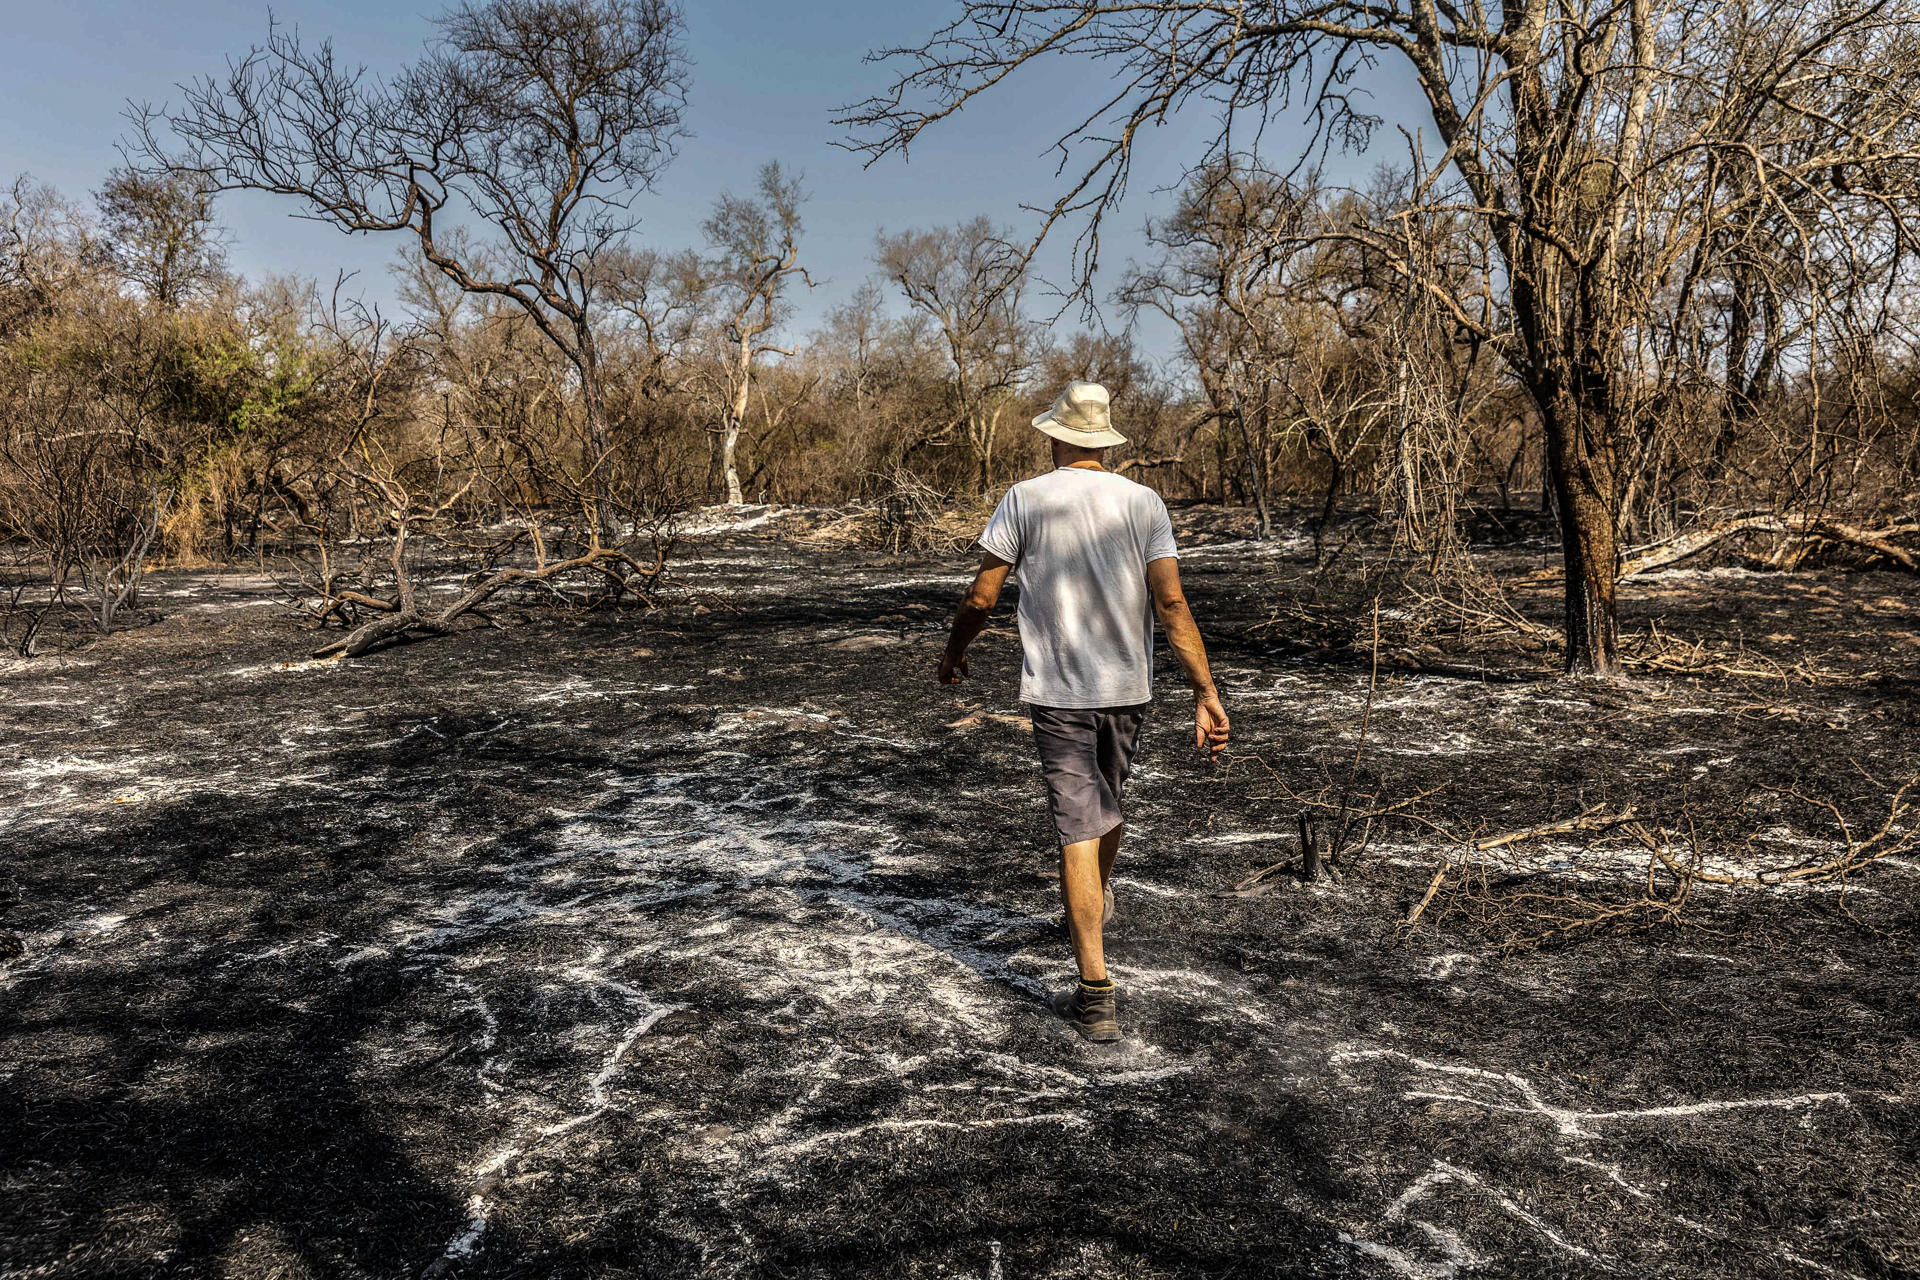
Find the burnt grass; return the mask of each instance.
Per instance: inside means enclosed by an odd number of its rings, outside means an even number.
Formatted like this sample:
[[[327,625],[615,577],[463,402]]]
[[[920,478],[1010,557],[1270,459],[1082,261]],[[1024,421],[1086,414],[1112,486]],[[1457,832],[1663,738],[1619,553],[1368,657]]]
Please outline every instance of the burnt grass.
[[[1777,789],[1833,800],[1857,830],[1877,827],[1894,785],[1919,770],[1920,597],[1911,578],[1864,572],[1670,572],[1625,590],[1628,632],[1712,641],[1722,669],[1596,684],[1552,678],[1550,658],[1468,636],[1382,657],[1360,779],[1388,802],[1447,784],[1348,858],[1340,883],[1221,895],[1294,851],[1297,798],[1345,778],[1373,666],[1364,606],[1315,600],[1303,539],[1248,547],[1221,512],[1187,511],[1185,579],[1235,722],[1233,758],[1212,768],[1192,750],[1184,695],[1167,660],[1134,787],[1110,948],[1128,1039],[1089,1047],[1044,1013],[1043,994],[1069,980],[1043,801],[1018,705],[1010,597],[957,692],[929,679],[966,564],[807,543],[780,521],[685,543],[670,602],[653,611],[568,615],[529,602],[474,630],[337,664],[302,661],[316,639],[261,578],[217,571],[154,574],[150,624],[0,668],[0,920],[17,954],[0,957],[0,1276],[1054,1276],[1913,1276],[1920,1273],[1918,858],[1892,858],[1836,887],[1697,891],[1680,920],[1506,947],[1532,927],[1501,895],[1528,891],[1630,901],[1646,878],[1624,844],[1591,834],[1522,844],[1527,862],[1402,930],[1453,833],[1507,831],[1628,804],[1730,864],[1832,850],[1832,816]],[[1544,548],[1517,542],[1496,553],[1526,613],[1553,618]],[[1732,674],[1770,661],[1814,676]]]

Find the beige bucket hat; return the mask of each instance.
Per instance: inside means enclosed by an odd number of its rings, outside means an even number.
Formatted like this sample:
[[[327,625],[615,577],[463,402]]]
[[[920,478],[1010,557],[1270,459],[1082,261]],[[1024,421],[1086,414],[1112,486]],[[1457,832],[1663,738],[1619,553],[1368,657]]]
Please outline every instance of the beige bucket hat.
[[[1077,447],[1098,449],[1126,443],[1126,438],[1112,429],[1110,418],[1110,398],[1106,388],[1100,384],[1075,380],[1070,382],[1049,411],[1033,419],[1032,425],[1048,436]]]

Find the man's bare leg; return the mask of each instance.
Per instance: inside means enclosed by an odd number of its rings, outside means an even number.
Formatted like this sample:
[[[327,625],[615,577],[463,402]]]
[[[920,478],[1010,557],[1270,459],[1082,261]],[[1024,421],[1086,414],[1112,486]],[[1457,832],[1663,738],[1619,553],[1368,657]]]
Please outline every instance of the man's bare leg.
[[[1099,839],[1099,869],[1100,881],[1103,888],[1110,884],[1113,865],[1124,833],[1124,824],[1116,826]]]
[[[1064,845],[1061,851],[1061,885],[1065,912],[1082,980],[1090,982],[1103,982],[1107,979],[1102,939],[1103,893],[1102,864],[1110,865],[1110,858],[1102,859],[1104,838],[1095,838]]]

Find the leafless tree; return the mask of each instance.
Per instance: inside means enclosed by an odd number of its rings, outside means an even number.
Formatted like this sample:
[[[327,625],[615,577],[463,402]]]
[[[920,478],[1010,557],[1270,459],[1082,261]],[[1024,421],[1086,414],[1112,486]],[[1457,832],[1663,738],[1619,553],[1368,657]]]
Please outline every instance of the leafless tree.
[[[702,228],[715,253],[705,266],[705,281],[718,336],[712,399],[716,405],[715,456],[730,505],[744,501],[736,458],[743,425],[750,411],[757,364],[766,354],[792,355],[791,349],[774,345],[766,339],[782,320],[787,285],[795,277],[811,285],[806,269],[799,265],[800,209],[805,197],[798,177],[784,174],[776,161],[761,169],[754,198],[723,193]]]
[[[218,285],[225,275],[225,252],[214,218],[214,191],[202,176],[191,174],[145,174],[118,167],[95,197],[103,218],[103,250],[120,274],[161,307],[171,308]]]
[[[90,233],[80,212],[48,187],[20,174],[0,198],[0,336],[12,338],[52,307],[56,300],[83,281],[87,268]]]
[[[627,380],[632,393],[655,400],[681,391],[686,380],[684,365],[693,350],[708,303],[708,281],[704,264],[696,251],[685,250],[668,253],[646,249],[612,251],[604,259],[602,285],[606,302],[625,324],[635,364]]]
[[[461,4],[436,20],[440,35],[419,60],[387,81],[338,63],[329,43],[313,47],[279,26],[220,78],[190,84],[177,111],[136,107],[134,148],[151,167],[220,189],[257,189],[296,197],[312,217],[351,232],[409,232],[424,258],[466,292],[497,296],[520,308],[568,361],[578,378],[583,411],[582,472],[601,495],[611,445],[604,413],[595,303],[601,260],[636,225],[629,204],[671,158],[681,129],[686,74],[680,46],[681,18],[669,0],[491,0]],[[494,234],[463,253],[451,233],[470,216]],[[593,520],[597,537],[613,534],[610,505],[598,501]]]
[[[890,88],[842,115],[870,157],[905,151],[929,128],[1022,68],[1055,57],[1098,59],[1114,70],[1110,95],[1068,126],[1060,147],[1074,163],[1039,232],[1084,216],[1078,250],[1083,289],[1098,262],[1100,218],[1122,197],[1140,132],[1196,102],[1219,111],[1221,126],[1204,161],[1222,159],[1282,111],[1299,110],[1313,126],[1302,154],[1364,140],[1379,121],[1359,109],[1351,77],[1372,64],[1408,77],[1421,91],[1443,150],[1416,155],[1406,214],[1449,212],[1477,224],[1490,253],[1468,286],[1424,274],[1396,220],[1359,219],[1327,232],[1378,252],[1486,346],[1528,391],[1543,423],[1565,559],[1565,664],[1572,673],[1611,673],[1617,660],[1614,596],[1621,515],[1644,415],[1653,407],[1649,362],[1677,327],[1670,323],[1738,261],[1812,266],[1824,282],[1809,300],[1843,328],[1868,329],[1874,288],[1902,275],[1914,246],[1920,151],[1920,23],[1911,0],[1839,0],[1818,6],[1724,6],[1704,0],[1525,0],[1503,5],[1395,0],[1187,0],[1143,6],[1120,0],[963,0],[958,16],[923,45],[886,53],[900,71]]]
[[[1258,515],[1257,536],[1271,536],[1269,492],[1276,410],[1275,391],[1282,374],[1279,346],[1285,339],[1289,267],[1300,254],[1300,227],[1317,210],[1314,195],[1232,157],[1193,174],[1171,216],[1149,224],[1148,238],[1160,251],[1159,261],[1129,271],[1117,298],[1133,311],[1153,310],[1173,322],[1213,420],[1231,425],[1242,446],[1242,471]]]
[[[875,409],[876,390],[887,328],[882,290],[878,284],[870,280],[860,285],[848,301],[830,312],[821,339],[821,345],[829,347],[844,373],[844,385],[856,416],[863,420],[870,419]]]
[[[1020,311],[1026,278],[1024,259],[986,217],[977,217],[956,226],[878,236],[877,263],[911,305],[936,324],[950,367],[950,416],[938,432],[921,443],[943,443],[957,430],[973,455],[980,492],[991,487],[993,459],[999,429],[1012,403],[1013,393],[1032,358],[1029,324]]]

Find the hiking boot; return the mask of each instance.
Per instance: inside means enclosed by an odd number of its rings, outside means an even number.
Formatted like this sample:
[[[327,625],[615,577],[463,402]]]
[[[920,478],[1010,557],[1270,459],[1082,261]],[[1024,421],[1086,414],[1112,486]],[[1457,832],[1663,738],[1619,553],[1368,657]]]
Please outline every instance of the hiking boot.
[[[1069,1022],[1083,1036],[1091,1041],[1103,1043],[1117,1041],[1123,1037],[1117,1020],[1115,991],[1112,985],[1097,991],[1077,982],[1074,988],[1056,995],[1051,1002],[1054,1011]]]
[[[1115,896],[1110,882],[1103,886],[1103,910],[1102,923],[1103,929],[1112,923],[1115,915]]]

